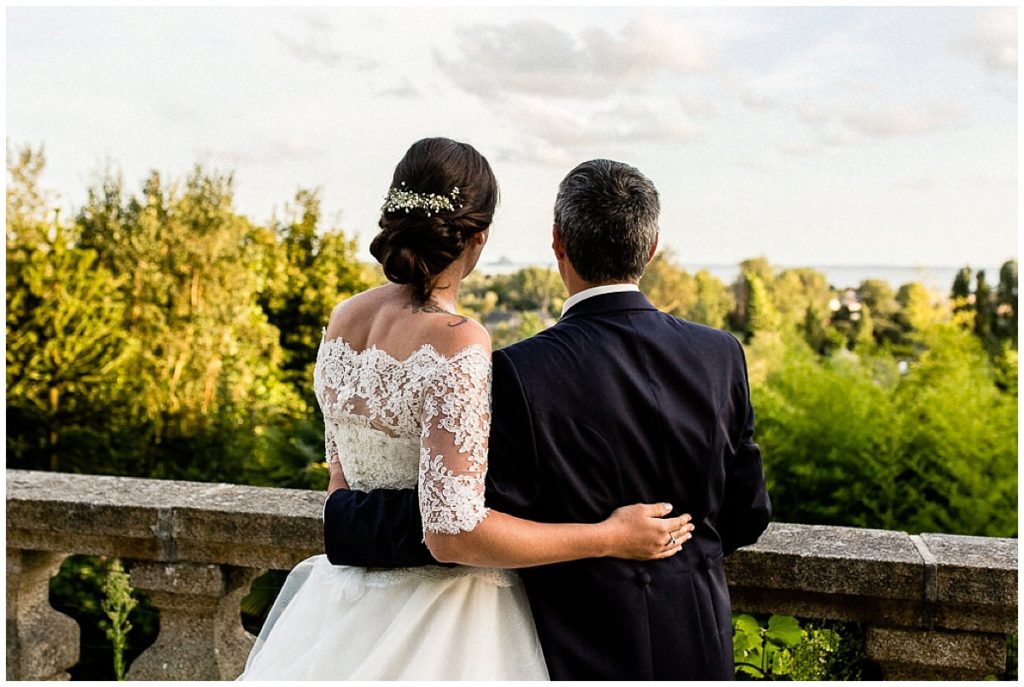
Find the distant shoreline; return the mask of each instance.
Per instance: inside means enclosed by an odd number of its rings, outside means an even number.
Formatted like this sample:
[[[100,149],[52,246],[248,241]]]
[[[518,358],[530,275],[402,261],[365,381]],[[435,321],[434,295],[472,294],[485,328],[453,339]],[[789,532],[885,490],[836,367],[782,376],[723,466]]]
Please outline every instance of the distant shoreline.
[[[857,288],[865,279],[882,279],[895,289],[906,283],[918,282],[929,288],[944,293],[950,289],[957,273],[963,266],[862,265],[803,265],[797,266],[772,264],[776,274],[785,270],[809,267],[826,275],[829,285],[836,289]],[[476,270],[485,275],[507,274],[529,267],[556,269],[554,262],[515,262],[508,259],[479,264]],[[682,268],[692,274],[702,270],[707,271],[727,284],[733,283],[739,275],[739,266],[722,264],[680,264]],[[1000,265],[980,267],[985,271],[987,280],[991,285],[998,282]],[[972,277],[979,271],[978,267],[971,265]]]

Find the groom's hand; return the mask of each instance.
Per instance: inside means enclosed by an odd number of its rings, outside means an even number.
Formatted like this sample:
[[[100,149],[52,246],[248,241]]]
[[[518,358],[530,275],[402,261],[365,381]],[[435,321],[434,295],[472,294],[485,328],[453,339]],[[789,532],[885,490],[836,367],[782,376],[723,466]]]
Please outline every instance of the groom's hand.
[[[605,528],[608,545],[607,556],[633,560],[652,560],[670,557],[680,551],[684,542],[690,539],[694,528],[689,513],[672,518],[665,517],[672,511],[671,504],[660,504],[637,504],[616,509],[609,518],[600,524]]]

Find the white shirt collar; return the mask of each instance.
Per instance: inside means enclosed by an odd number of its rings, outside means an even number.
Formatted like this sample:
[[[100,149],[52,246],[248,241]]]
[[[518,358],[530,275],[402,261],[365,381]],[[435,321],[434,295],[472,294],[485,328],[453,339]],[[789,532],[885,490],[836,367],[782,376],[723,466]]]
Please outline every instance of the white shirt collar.
[[[606,294],[624,292],[639,292],[640,290],[637,284],[627,283],[604,285],[589,288],[579,292],[566,299],[563,305],[561,315],[565,316],[569,309],[581,302],[592,297]]]

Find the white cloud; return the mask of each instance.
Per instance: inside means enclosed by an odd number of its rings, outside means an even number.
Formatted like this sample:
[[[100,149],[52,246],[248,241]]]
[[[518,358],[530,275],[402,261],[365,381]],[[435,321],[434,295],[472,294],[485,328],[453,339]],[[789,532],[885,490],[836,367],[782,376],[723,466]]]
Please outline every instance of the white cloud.
[[[423,94],[420,90],[408,77],[402,76],[397,84],[375,90],[374,94],[380,96],[389,96],[401,98],[414,98],[419,97]]]
[[[346,64],[354,65],[359,71],[367,71],[373,69],[380,64],[376,61],[336,47],[339,42],[329,17],[320,15],[302,15],[303,30],[297,34],[278,30],[274,32],[275,37],[287,51],[299,60],[316,63],[329,68],[333,68]]]
[[[964,107],[948,103],[930,102],[912,104],[883,102],[877,96],[872,98],[859,98],[836,105],[807,102],[795,107],[794,111],[799,120],[818,132],[817,143],[831,147],[845,146],[869,139],[884,139],[931,134],[960,127],[966,122],[966,111]],[[780,150],[788,154],[808,154],[816,147],[811,144],[802,142],[782,144]]]
[[[593,26],[575,35],[547,21],[525,20],[503,25],[471,26],[457,29],[458,55],[451,57],[435,52],[437,62],[459,87],[473,94],[489,97],[504,93],[520,93],[594,99],[604,98],[620,90],[634,90],[646,86],[650,80],[662,74],[683,75],[707,72],[711,64],[710,49],[702,39],[682,25],[645,15],[633,19],[616,34]]]
[[[915,106],[899,105],[891,105],[875,108],[847,111],[840,116],[842,123],[852,131],[869,137],[888,138],[926,134],[945,130],[959,126],[964,121],[964,111],[962,107],[945,104],[920,104]]]
[[[961,50],[981,58],[991,71],[1010,71],[1016,73],[1018,61],[1017,20],[1017,11],[1015,7],[991,8],[983,13],[973,27],[961,36],[956,45]]]
[[[688,114],[699,117],[711,117],[718,114],[718,109],[714,100],[708,96],[701,93],[688,91],[680,95],[679,100],[683,108]]]
[[[802,121],[813,124],[824,122],[830,117],[825,108],[815,103],[804,103],[797,108],[798,115]]]
[[[527,144],[517,151],[508,150],[504,153],[508,159],[528,159],[542,164],[562,166],[568,160],[577,160],[594,150],[611,151],[641,144],[675,144],[693,141],[701,135],[701,130],[686,117],[653,103],[634,101],[621,101],[608,106],[594,107],[588,104],[571,107],[554,103],[549,100],[533,96],[516,96],[505,100],[504,110],[510,121],[514,122],[526,138]]]

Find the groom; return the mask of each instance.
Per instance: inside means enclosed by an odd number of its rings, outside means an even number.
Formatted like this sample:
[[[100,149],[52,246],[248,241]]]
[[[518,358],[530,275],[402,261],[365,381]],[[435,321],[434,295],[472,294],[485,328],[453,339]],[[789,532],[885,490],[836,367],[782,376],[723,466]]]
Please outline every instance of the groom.
[[[592,160],[575,167],[560,184],[554,212],[553,247],[569,296],[558,324],[524,341],[494,352],[492,417],[487,482],[487,505],[512,515],[547,522],[599,522],[623,504],[670,502],[674,514],[691,513],[695,527],[692,539],[672,558],[640,562],[608,558],[590,559],[520,570],[552,679],[733,679],[730,598],[723,570],[723,556],[758,539],[771,515],[759,447],[752,440],[754,424],[743,349],[732,335],[659,312],[636,286],[657,245],[659,201],[655,186],[634,167],[607,160]],[[325,545],[331,563],[373,567],[404,567],[436,563],[423,543],[416,490],[337,491],[329,497],[325,510]]]

